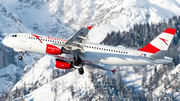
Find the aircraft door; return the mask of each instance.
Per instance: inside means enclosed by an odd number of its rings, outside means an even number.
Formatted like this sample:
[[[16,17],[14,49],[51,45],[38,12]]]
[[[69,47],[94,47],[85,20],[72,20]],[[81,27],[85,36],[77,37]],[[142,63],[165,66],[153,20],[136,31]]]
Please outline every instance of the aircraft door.
[[[22,42],[26,42],[26,40],[27,36],[23,34],[22,35],[21,40]]]

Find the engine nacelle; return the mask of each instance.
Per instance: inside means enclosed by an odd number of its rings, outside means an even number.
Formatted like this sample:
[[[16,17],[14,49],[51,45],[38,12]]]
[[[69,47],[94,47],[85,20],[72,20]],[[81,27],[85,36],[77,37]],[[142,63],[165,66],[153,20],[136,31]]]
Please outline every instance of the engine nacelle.
[[[55,46],[56,45],[47,44],[46,48],[46,52],[47,54],[56,55],[61,55],[63,53],[69,54],[69,50],[67,50],[63,47]]]
[[[73,67],[72,64],[73,63],[69,63],[60,59],[56,59],[56,67],[60,69],[69,69]]]

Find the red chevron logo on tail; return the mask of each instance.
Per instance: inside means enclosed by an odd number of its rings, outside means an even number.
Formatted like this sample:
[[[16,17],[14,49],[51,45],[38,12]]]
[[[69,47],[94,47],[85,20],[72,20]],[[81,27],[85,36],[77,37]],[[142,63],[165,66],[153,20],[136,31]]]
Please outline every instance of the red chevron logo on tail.
[[[168,45],[167,42],[169,40],[164,39],[159,37],[159,39],[160,39],[167,45]]]

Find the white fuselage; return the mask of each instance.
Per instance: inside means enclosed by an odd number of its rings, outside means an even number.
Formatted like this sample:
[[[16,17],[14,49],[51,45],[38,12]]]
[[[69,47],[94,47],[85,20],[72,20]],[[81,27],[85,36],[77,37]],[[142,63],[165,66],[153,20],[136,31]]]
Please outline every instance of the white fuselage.
[[[112,65],[127,66],[128,66],[149,65],[162,63],[163,64],[172,62],[172,59],[168,57],[166,57],[163,59],[152,59],[149,57],[153,54],[151,53],[146,52],[130,49],[123,47],[119,47],[104,45],[92,43],[88,43],[87,41],[86,46],[84,46],[85,56],[80,56],[80,58],[84,61],[82,62],[93,63],[100,63]],[[57,38],[55,38],[47,36],[40,36],[29,34],[24,33],[20,33],[18,34],[14,34],[17,36],[12,37],[8,37],[3,40],[3,44],[4,44],[9,47],[14,49],[14,50],[18,52],[22,51],[26,51],[38,53],[47,54],[46,51],[46,46],[47,44],[51,44],[57,46],[57,47],[62,45],[68,40]],[[58,58],[65,60],[69,60],[69,61],[73,60],[73,56],[70,54],[62,54],[60,55],[54,55]]]

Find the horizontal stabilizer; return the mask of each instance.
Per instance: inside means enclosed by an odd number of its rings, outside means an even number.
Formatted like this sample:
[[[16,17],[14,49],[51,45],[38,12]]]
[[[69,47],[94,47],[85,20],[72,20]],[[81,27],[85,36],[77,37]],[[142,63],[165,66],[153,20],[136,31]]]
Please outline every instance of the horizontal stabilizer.
[[[152,59],[164,59],[165,56],[167,52],[168,51],[162,50],[152,55],[151,56]]]

